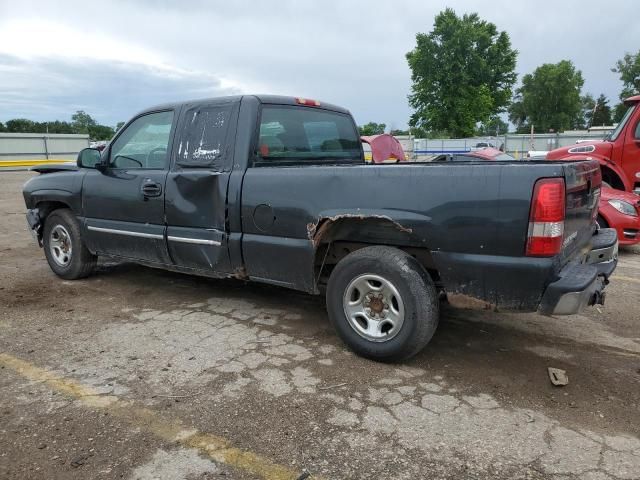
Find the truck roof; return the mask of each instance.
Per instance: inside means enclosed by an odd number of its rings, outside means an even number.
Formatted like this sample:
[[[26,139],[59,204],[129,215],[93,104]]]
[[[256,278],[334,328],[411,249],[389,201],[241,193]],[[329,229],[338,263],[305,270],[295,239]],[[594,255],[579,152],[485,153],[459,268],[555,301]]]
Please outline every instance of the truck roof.
[[[301,97],[277,95],[256,94],[252,95],[240,95],[213,97],[189,100],[178,102],[172,102],[156,105],[145,109],[137,113],[135,116],[148,112],[172,108],[177,108],[186,104],[211,103],[234,101],[240,100],[245,97],[255,97],[260,103],[267,104],[292,105],[299,105],[298,99],[310,100],[305,97]],[[319,101],[319,108],[349,114],[348,110],[342,107],[321,101]]]

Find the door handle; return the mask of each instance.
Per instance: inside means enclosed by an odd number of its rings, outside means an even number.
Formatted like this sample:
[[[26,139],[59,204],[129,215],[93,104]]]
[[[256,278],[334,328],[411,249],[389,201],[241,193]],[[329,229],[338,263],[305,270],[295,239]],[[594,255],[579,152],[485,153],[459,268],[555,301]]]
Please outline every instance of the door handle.
[[[162,189],[161,185],[152,181],[148,180],[143,183],[141,188],[142,194],[146,197],[156,197],[161,195]]]

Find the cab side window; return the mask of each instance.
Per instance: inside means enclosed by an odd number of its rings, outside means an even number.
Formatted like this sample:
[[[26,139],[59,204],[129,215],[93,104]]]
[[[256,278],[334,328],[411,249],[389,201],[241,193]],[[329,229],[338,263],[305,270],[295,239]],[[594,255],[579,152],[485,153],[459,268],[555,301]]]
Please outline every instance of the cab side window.
[[[174,115],[172,111],[166,111],[143,115],[135,120],[119,135],[110,148],[110,167],[117,169],[163,169],[167,167],[169,138]]]
[[[235,104],[229,103],[220,105],[205,105],[192,108],[186,111],[184,118],[184,123],[180,137],[176,164],[184,168],[211,167],[220,170],[224,167],[225,150],[231,115]]]
[[[634,136],[635,139],[640,140],[640,122],[637,123]]]

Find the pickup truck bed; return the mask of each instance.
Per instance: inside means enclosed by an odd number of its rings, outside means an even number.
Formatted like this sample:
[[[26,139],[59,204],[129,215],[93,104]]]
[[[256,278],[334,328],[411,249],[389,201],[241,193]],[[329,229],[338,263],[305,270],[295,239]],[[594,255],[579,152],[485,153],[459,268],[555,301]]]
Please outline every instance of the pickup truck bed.
[[[597,162],[484,162],[366,165],[354,121],[345,109],[311,100],[269,96],[241,96],[165,105],[142,112],[120,130],[101,155],[90,149],[81,152],[75,172],[47,168],[24,186],[30,228],[43,246],[52,269],[63,278],[79,278],[90,273],[97,256],[109,256],[192,274],[249,279],[327,296],[328,316],[343,339],[358,353],[378,360],[393,360],[413,355],[429,341],[438,323],[438,297],[495,308],[556,314],[574,313],[590,304],[603,302],[603,289],[616,264],[617,240],[606,230],[597,231],[595,224],[601,179]]]

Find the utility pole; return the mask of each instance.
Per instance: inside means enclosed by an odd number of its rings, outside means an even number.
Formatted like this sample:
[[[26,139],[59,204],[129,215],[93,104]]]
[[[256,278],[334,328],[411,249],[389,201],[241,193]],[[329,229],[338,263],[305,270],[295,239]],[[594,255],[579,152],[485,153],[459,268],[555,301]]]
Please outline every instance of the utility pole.
[[[532,123],[530,133],[530,148],[531,150],[535,150],[534,145],[534,126]]]

